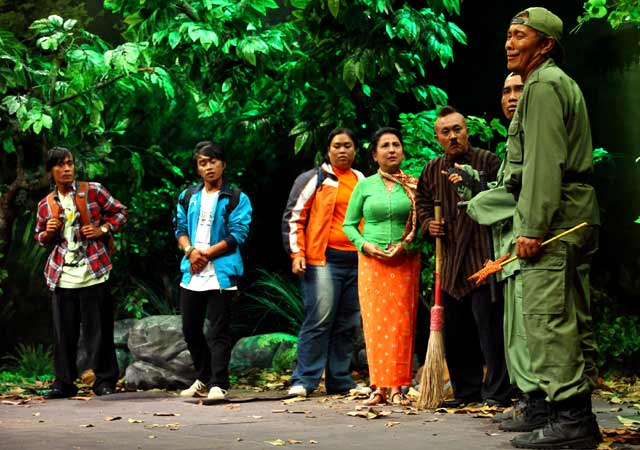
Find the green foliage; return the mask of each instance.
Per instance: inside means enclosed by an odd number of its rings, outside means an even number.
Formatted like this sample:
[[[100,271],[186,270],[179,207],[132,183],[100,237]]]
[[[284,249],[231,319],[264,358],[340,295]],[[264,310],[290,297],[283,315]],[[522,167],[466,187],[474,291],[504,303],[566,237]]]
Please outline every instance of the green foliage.
[[[577,19],[578,24],[572,31],[576,31],[586,22],[593,19],[606,19],[612,28],[616,29],[625,24],[631,24],[640,27],[640,2],[637,0],[619,0],[606,2],[606,0],[589,0],[584,3],[584,14]]]
[[[613,370],[623,369],[629,366],[629,361],[637,361],[640,356],[640,318],[634,315],[622,314],[616,301],[605,292],[597,289],[592,286],[591,290],[594,313],[594,330],[598,351],[598,366]]]
[[[1,360],[6,363],[2,368],[14,372],[23,377],[35,377],[52,374],[54,370],[52,353],[50,347],[46,347],[41,344],[34,345],[32,344],[24,344],[20,343],[16,348],[15,354],[4,356]]]
[[[81,22],[84,27],[89,24],[91,20],[85,7],[85,3],[74,0],[42,0],[32,1],[0,0],[0,28],[8,30],[21,37],[26,34],[30,24],[35,20],[53,14],[57,14],[64,17],[72,17]]]
[[[596,165],[612,161],[613,159],[612,155],[606,150],[603,148],[595,148],[594,150],[593,148],[592,156],[593,164]]]
[[[278,318],[284,320],[284,331],[292,334],[297,335],[304,319],[304,308],[302,299],[299,288],[291,279],[283,275],[260,269],[256,272],[258,272],[259,277],[252,287],[244,296],[252,302],[246,306],[246,309],[261,316],[256,324],[256,328],[263,319],[270,318]]]

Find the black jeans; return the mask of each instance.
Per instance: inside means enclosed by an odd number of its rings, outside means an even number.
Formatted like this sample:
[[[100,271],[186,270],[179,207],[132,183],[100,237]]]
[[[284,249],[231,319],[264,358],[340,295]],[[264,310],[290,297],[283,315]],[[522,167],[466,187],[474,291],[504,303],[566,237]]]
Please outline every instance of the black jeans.
[[[217,386],[223,389],[229,389],[229,378],[228,367],[231,354],[232,344],[230,325],[231,300],[235,291],[216,290],[202,291],[192,291],[181,287],[180,304],[182,316],[182,330],[197,373],[197,379],[207,384],[209,388]],[[210,323],[210,337],[212,345],[210,349],[204,334],[205,313]]]
[[[479,287],[461,299],[456,299],[442,291],[442,298],[445,314],[444,337],[446,360],[455,397],[466,402],[490,400],[509,402],[511,395],[511,387],[506,366],[503,339],[503,301],[500,297],[496,303],[491,303],[490,288],[485,285]],[[487,371],[483,381],[483,364]]]
[[[114,321],[113,305],[108,282],[82,288],[61,288],[57,287],[53,293],[52,302],[54,337],[54,361],[56,382],[71,387],[78,376],[78,371],[76,363],[80,326],[86,343],[90,366],[94,371],[96,378],[93,387],[94,391],[104,386],[115,388],[119,373],[113,337]]]

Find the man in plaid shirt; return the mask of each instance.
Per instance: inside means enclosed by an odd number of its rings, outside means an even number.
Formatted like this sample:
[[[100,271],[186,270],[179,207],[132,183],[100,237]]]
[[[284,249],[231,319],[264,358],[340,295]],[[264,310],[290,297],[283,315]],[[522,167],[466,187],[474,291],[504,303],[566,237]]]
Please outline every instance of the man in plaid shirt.
[[[35,235],[36,240],[42,245],[52,249],[44,270],[45,278],[49,289],[53,291],[52,301],[54,334],[54,359],[56,380],[46,398],[64,398],[73,396],[78,392],[74,382],[78,375],[76,361],[80,324],[86,343],[91,366],[96,377],[92,390],[98,395],[108,395],[114,392],[119,373],[113,340],[113,310],[108,281],[112,267],[108,251],[107,240],[109,234],[118,231],[127,220],[127,208],[116,199],[99,183],[89,182],[86,194],[79,189],[75,179],[75,165],[72,153],[64,148],[56,147],[49,150],[46,162],[46,169],[55,184],[51,199],[46,197],[39,202]],[[89,224],[82,225],[75,198],[86,195],[86,206],[89,218]]]

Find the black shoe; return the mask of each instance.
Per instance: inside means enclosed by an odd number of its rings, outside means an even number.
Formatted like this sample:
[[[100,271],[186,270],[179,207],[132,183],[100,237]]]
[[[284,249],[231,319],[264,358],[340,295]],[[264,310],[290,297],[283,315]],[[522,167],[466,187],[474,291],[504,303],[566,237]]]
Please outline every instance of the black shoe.
[[[509,407],[512,405],[511,401],[501,401],[493,399],[487,399],[482,402],[483,406],[494,407],[505,407],[503,408]]]
[[[541,392],[537,392],[527,395],[524,406],[521,411],[521,414],[514,414],[512,418],[501,421],[499,427],[501,430],[509,432],[529,432],[545,426],[549,419],[549,409],[548,404],[545,399],[545,394]]]
[[[439,407],[444,408],[450,409],[455,408],[461,408],[467,405],[474,403],[479,403],[483,400],[479,399],[463,399],[456,398],[452,399],[444,400]]]
[[[522,415],[525,405],[526,405],[525,400],[519,400],[516,404],[504,411],[496,414],[492,419],[492,423],[498,423],[515,418],[516,417]]]
[[[109,386],[105,385],[103,385],[94,390],[94,393],[99,396],[111,395],[115,393],[115,389]]]
[[[67,385],[60,383],[58,384],[54,383],[49,392],[43,396],[46,400],[54,399],[58,399],[74,397],[77,393],[77,388],[73,385]]]
[[[590,395],[574,396],[566,401],[551,403],[550,408],[551,417],[545,427],[517,437],[511,441],[512,445],[518,448],[543,449],[561,449],[565,448],[578,449],[596,449],[602,438],[594,413],[593,415]]]

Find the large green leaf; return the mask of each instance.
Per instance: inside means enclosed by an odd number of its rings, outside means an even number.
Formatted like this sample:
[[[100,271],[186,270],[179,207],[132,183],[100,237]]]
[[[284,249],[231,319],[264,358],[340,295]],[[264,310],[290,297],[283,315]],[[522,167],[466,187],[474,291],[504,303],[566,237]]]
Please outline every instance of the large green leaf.
[[[335,19],[336,17],[337,19],[340,8],[340,0],[327,0],[328,7],[330,12]]]

